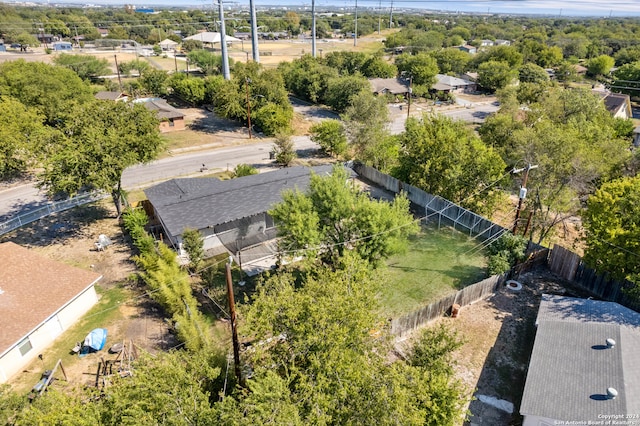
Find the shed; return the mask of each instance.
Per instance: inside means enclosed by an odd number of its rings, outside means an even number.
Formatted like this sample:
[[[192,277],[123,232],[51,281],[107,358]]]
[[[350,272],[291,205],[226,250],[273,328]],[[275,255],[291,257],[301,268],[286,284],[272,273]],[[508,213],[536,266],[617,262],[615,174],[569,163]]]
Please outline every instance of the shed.
[[[0,331],[0,383],[5,382],[21,370],[32,360],[91,308],[98,300],[94,285],[102,278],[99,274],[50,259],[12,242],[0,243],[0,258],[3,266],[0,271]]]

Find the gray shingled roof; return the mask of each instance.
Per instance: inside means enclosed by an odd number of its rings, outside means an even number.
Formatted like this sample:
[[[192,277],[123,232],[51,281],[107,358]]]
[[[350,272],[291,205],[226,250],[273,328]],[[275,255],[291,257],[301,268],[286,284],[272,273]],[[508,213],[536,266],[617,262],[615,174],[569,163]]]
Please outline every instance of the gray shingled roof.
[[[268,211],[274,205],[281,201],[282,190],[293,189],[306,190],[310,181],[311,171],[319,175],[331,173],[333,165],[310,167],[302,166],[282,169],[275,171],[223,181],[210,178],[175,179],[159,184],[144,191],[168,233],[173,236],[180,235],[185,228],[204,229]]]
[[[640,364],[638,358],[640,351],[640,314],[616,303],[548,295],[544,294],[542,299],[537,319],[538,326],[520,410],[521,415],[530,415],[565,421],[591,421],[603,420],[597,415],[606,414],[625,414],[640,413]],[[615,388],[619,394],[616,399],[606,399],[606,390],[610,387]],[[617,341],[614,348],[606,348],[606,341],[609,337]]]

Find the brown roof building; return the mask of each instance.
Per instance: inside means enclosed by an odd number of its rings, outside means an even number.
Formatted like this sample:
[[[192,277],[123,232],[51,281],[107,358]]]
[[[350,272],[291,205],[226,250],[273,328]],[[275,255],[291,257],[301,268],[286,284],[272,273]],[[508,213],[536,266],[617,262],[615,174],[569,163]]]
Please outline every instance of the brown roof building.
[[[91,308],[98,301],[94,286],[102,277],[98,274],[49,259],[31,250],[10,242],[0,244],[0,257],[2,264],[0,271],[0,331],[0,383],[4,382],[20,370],[59,335]]]

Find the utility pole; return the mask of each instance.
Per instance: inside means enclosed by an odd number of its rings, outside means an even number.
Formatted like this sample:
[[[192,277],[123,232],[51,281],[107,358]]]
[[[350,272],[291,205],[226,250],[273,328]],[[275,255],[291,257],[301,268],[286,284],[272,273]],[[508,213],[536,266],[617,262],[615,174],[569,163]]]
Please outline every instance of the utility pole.
[[[177,53],[175,47],[174,50],[174,59],[175,73],[178,73],[177,60]]]
[[[249,139],[252,139],[251,120],[250,98],[249,95],[249,79],[247,78],[245,79],[246,97],[247,108],[248,124],[248,129]]]
[[[315,0],[312,0],[311,4],[312,24],[312,31],[311,35],[312,39],[312,57],[316,59],[316,21],[315,4]]]
[[[118,78],[119,86],[120,91],[122,92],[123,88],[122,87],[121,77],[119,67],[117,60],[117,55],[114,54],[114,58],[117,74]]]
[[[219,9],[220,31],[220,37],[222,60],[222,70],[223,76],[225,80],[230,80],[230,75],[229,62],[226,41],[226,30],[224,18],[223,4],[222,0],[217,0]]]
[[[355,16],[354,35],[354,46],[357,46],[357,19],[358,21],[357,10],[358,6],[357,5],[357,0],[355,0]]]
[[[254,0],[250,0],[250,8],[251,30],[252,52],[253,61],[258,63],[260,62],[258,41],[257,22]]]
[[[240,364],[239,343],[236,326],[236,319],[235,306],[232,283],[231,268],[232,257],[230,255],[229,260],[225,265],[226,273],[226,280],[229,304],[230,312],[230,321],[232,332],[232,336],[234,356],[234,368],[236,377],[240,386],[243,386]]]
[[[407,116],[407,120],[410,116],[411,101],[412,95],[412,74],[410,77],[409,86],[408,101]]]
[[[522,184],[520,188],[518,205],[517,206],[515,219],[514,224],[511,232],[515,235],[524,199],[526,198],[527,191],[526,184],[527,186],[528,175],[530,170],[538,168],[538,165],[533,165],[529,164],[527,167],[520,169],[514,169],[511,173],[519,173],[523,171],[525,172]]]

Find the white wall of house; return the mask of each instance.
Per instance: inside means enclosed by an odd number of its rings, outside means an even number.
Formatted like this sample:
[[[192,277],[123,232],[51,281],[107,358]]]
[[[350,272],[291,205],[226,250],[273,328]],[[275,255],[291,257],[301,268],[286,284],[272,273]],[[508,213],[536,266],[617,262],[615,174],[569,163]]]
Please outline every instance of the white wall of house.
[[[523,426],[551,426],[555,425],[560,424],[556,419],[552,419],[544,417],[529,415],[525,415],[523,421]]]
[[[4,383],[10,378],[21,370],[56,339],[59,335],[73,324],[93,306],[97,302],[98,298],[93,284],[78,296],[42,323],[35,329],[18,342],[0,358],[0,383]]]

